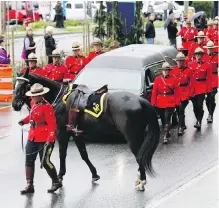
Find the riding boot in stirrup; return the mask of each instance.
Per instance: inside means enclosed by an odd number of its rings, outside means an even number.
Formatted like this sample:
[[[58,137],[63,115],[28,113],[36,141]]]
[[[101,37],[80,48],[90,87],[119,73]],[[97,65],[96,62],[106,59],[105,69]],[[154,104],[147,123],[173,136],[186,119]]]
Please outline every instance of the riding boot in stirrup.
[[[167,123],[164,128],[164,138],[163,143],[166,144],[168,143],[169,139],[168,138],[170,137],[169,126]]]
[[[28,166],[25,167],[26,171],[26,178],[27,184],[26,188],[20,191],[21,195],[22,194],[34,193],[35,190],[34,189],[33,183],[34,173],[34,167],[26,167]]]
[[[213,123],[213,116],[209,114],[207,119],[207,123]]]
[[[73,111],[75,110],[71,110],[69,111],[68,120],[67,131],[73,131],[75,133],[83,133],[83,131],[78,129],[77,130],[76,122],[77,124],[77,119],[79,112]]]

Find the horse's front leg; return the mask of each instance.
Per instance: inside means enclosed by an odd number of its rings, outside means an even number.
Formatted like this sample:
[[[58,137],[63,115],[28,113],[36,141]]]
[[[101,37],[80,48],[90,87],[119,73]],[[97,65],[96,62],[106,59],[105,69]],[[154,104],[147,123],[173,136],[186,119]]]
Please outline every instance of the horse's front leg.
[[[57,138],[59,145],[59,150],[60,164],[60,168],[58,176],[60,181],[64,180],[63,179],[64,174],[65,176],[66,170],[66,160],[68,144],[70,136],[70,134],[65,130],[67,129],[60,128],[59,130],[58,128],[57,134]]]
[[[88,154],[86,148],[84,137],[82,135],[74,137],[75,143],[80,153],[82,159],[85,161],[89,168],[92,174],[92,182],[94,182],[100,179],[100,176],[98,175],[97,174],[96,168],[93,165],[89,159]]]

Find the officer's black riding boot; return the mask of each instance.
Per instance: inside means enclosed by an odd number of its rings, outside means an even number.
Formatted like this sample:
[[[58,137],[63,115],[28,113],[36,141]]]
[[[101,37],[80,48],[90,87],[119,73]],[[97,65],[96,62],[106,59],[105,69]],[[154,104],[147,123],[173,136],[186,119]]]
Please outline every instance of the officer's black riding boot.
[[[183,121],[185,117],[184,115],[179,115],[179,122],[178,135],[181,136],[183,135],[184,131],[183,125]]]
[[[21,195],[22,194],[34,193],[35,190],[34,189],[33,181],[34,177],[34,166],[32,167],[26,167],[28,166],[25,167],[26,171],[26,178],[27,184],[26,188],[20,191]]]
[[[50,177],[52,180],[52,184],[51,188],[47,190],[48,193],[52,193],[56,191],[58,189],[62,187],[62,183],[59,181],[55,167],[51,168],[53,169],[48,169],[47,172]]]
[[[185,124],[185,114],[183,117],[182,123],[182,127],[184,130],[188,128],[187,127]]]
[[[164,138],[163,143],[166,144],[167,144],[169,140],[167,139],[170,137],[169,126],[167,123],[164,127]]]
[[[213,115],[209,114],[207,119],[207,123],[213,123]]]

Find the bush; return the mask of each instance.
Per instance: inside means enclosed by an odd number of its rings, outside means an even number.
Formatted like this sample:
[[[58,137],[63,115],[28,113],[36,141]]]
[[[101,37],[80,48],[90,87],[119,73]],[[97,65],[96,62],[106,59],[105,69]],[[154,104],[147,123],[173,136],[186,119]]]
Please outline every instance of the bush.
[[[46,22],[42,21],[39,21],[31,23],[28,25],[34,29],[37,29],[44,28],[45,25],[46,27]]]
[[[196,13],[200,11],[205,11],[205,12],[207,15],[207,17],[211,17],[212,15],[212,10],[214,6],[214,5],[213,1],[193,1],[192,5],[195,9]]]
[[[66,20],[64,23],[65,27],[74,26],[81,26],[82,24],[82,22],[77,20]]]

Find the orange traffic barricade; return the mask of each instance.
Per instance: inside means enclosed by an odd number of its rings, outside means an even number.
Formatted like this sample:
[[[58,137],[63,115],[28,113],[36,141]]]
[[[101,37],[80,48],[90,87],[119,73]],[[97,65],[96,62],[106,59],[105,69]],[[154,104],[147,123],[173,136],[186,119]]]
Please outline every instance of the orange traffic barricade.
[[[13,89],[12,72],[12,67],[9,65],[0,64],[0,104],[11,104],[13,97]]]

